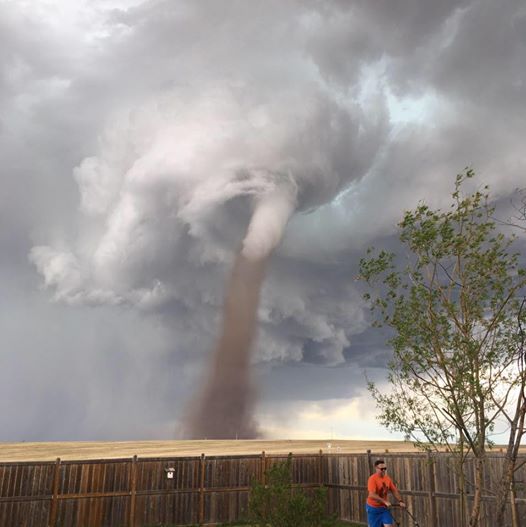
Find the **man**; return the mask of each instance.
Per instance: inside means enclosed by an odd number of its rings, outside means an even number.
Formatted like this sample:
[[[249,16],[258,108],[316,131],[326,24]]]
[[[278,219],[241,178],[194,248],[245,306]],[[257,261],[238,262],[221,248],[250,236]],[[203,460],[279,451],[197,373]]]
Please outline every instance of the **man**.
[[[374,465],[375,467],[375,474],[371,475],[368,480],[368,495],[366,507],[369,527],[392,527],[394,522],[392,515],[389,509],[391,505],[387,498],[389,491],[393,494],[398,501],[401,507],[405,509],[405,505],[397,488],[392,481],[386,474],[387,468],[384,460],[377,460]]]

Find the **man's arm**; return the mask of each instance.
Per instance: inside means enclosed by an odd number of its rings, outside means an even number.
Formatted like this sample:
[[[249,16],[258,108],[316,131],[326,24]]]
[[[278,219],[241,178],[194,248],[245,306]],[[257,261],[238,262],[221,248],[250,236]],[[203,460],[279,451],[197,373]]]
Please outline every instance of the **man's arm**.
[[[399,504],[402,508],[406,507],[405,503],[403,501],[400,493],[395,484],[391,482],[391,486],[390,490],[397,500]]]

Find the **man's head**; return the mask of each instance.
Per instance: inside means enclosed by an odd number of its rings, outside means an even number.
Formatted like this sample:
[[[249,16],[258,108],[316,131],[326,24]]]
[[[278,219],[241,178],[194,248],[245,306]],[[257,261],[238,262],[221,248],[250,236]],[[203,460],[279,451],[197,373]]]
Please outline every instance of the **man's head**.
[[[380,459],[376,461],[375,460],[374,466],[377,474],[382,477],[384,476],[387,469],[386,465],[384,460]]]

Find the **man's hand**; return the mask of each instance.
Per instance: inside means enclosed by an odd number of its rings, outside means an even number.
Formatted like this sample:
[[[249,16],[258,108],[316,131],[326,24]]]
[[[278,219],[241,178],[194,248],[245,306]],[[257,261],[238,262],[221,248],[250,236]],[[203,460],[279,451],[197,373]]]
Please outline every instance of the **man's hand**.
[[[384,503],[385,503],[385,506],[389,508],[390,506],[391,508],[391,504],[390,502],[386,500]]]
[[[399,502],[399,506],[402,508],[406,508],[406,504],[401,500]]]

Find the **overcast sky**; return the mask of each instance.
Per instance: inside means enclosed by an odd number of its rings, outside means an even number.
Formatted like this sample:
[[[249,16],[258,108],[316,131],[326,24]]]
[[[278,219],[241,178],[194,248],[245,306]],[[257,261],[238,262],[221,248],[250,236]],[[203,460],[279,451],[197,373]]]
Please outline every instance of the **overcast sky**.
[[[296,210],[272,259],[263,290],[258,340],[254,350],[254,371],[260,395],[256,416],[266,437],[393,438],[374,421],[375,408],[367,394],[363,372],[382,380],[388,355],[383,336],[372,329],[360,286],[352,279],[367,246],[394,245],[396,225],[403,212],[424,199],[434,206],[446,206],[455,175],[468,165],[477,171],[477,184],[489,183],[492,195],[506,203],[517,187],[526,186],[524,144],[526,133],[526,5],[523,1],[319,0],[0,0],[0,441],[177,438],[183,412],[201,378],[218,331],[225,280],[245,232],[254,200],[269,189],[287,183],[297,190]]]

